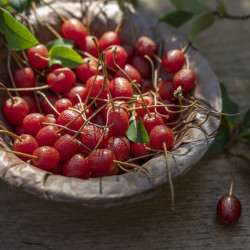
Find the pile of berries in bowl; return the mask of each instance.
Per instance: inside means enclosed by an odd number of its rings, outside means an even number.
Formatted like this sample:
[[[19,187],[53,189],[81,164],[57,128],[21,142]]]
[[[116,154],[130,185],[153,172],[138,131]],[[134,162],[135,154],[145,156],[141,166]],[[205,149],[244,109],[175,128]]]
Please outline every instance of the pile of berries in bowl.
[[[0,176],[11,185],[45,198],[60,201],[78,202],[90,206],[106,206],[131,202],[149,197],[155,194],[163,184],[180,176],[202,157],[211,143],[220,121],[221,101],[218,81],[206,60],[195,50],[188,46],[188,42],[178,31],[167,25],[160,23],[146,12],[127,6],[123,13],[115,2],[73,2],[63,3],[59,1],[47,6],[40,6],[35,13],[30,12],[28,17],[40,44],[25,51],[12,53],[12,76],[15,87],[11,86],[10,82],[1,70],[1,103],[2,107],[1,124],[2,137],[0,154],[3,160],[0,166]],[[80,65],[65,66],[62,60],[51,59],[51,50],[66,47],[72,49],[82,57]],[[1,65],[6,65],[6,49],[2,54]]]

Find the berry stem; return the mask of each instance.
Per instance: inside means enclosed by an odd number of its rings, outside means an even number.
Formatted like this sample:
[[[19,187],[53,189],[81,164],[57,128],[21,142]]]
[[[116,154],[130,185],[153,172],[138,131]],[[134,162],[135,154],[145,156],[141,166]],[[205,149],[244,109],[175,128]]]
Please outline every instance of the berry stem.
[[[0,148],[0,150],[1,150],[8,153],[12,153],[16,155],[18,155],[32,159],[37,159],[38,161],[39,157],[32,155],[20,152],[18,152],[11,150],[7,150],[3,148]]]
[[[9,135],[21,141],[23,141],[22,138],[11,132],[7,130],[0,130],[0,133],[4,133]]]
[[[63,38],[62,37],[49,23],[45,23],[45,26],[59,39]]]
[[[160,57],[158,55],[154,54],[153,56],[156,60],[157,62],[161,63],[162,61]]]
[[[166,164],[166,165],[168,172],[169,182],[171,193],[172,208],[174,211],[175,207],[175,202],[174,189],[171,175],[171,171],[169,167],[168,158],[168,154],[167,150],[166,143],[167,142],[163,141],[163,146],[165,154]]]
[[[36,91],[50,89],[50,86],[48,85],[44,85],[42,86],[37,87],[23,88],[6,88],[5,91],[6,89],[11,92],[16,91]],[[0,88],[0,90],[3,90],[3,88]]]
[[[60,114],[55,108],[49,100],[45,94],[40,91],[37,91],[38,94],[42,96],[53,111],[59,116]]]
[[[4,87],[2,88],[4,89],[0,89],[1,90],[5,90],[9,96],[12,102],[13,105],[14,103],[14,99],[8,88],[2,83],[0,81],[0,86]]]

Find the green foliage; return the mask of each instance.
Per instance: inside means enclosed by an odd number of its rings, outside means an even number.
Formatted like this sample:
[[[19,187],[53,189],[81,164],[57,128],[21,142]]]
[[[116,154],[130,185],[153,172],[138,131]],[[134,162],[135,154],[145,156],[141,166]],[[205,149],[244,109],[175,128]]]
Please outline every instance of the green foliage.
[[[159,18],[160,21],[169,23],[171,25],[178,28],[179,27],[183,24],[191,19],[194,15],[193,13],[182,11],[174,11],[176,12],[168,13],[160,17]]]
[[[52,47],[49,51],[50,59],[49,65],[55,64],[59,64],[70,68],[75,68],[79,66],[84,63],[83,62],[82,57],[74,50],[73,49],[66,46],[54,46],[56,47]]]
[[[213,13],[211,12],[206,12],[206,13],[198,17],[192,24],[189,31],[189,39],[193,46],[197,48],[198,47],[195,42],[195,40],[198,34],[204,30],[210,27],[213,23],[215,19]]]
[[[136,124],[136,120],[134,120],[130,121],[128,130],[126,134],[128,139],[134,142],[139,143],[145,143],[149,142],[149,136],[142,122],[141,117],[139,117],[139,119],[137,123]]]
[[[209,9],[207,5],[205,0],[170,0],[170,1],[178,10],[188,12],[197,14],[206,11],[210,10]]]
[[[39,0],[6,0],[2,1],[6,5],[7,3],[7,7],[11,7],[11,9],[13,9],[18,12],[20,13],[23,12],[23,11],[31,6],[31,2],[34,2],[39,3]]]
[[[7,44],[9,50],[22,50],[27,49],[36,45],[39,44],[38,40],[34,37],[28,29],[13,18],[11,14],[2,8],[0,8],[0,25],[1,29],[4,33]]]
[[[52,47],[59,46],[65,46],[72,49],[73,47],[73,41],[65,38],[60,38],[55,40],[54,40],[50,42],[49,42],[46,46],[49,51]]]

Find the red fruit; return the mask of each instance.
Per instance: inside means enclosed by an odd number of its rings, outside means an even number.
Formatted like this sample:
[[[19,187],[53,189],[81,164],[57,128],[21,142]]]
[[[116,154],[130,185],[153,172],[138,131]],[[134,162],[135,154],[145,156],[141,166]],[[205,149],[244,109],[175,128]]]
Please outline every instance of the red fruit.
[[[128,97],[132,98],[133,96],[133,89],[130,83],[126,78],[122,77],[117,77],[111,81],[110,91],[111,93],[112,98],[121,97]],[[129,99],[123,98],[119,98],[119,101],[129,101]]]
[[[46,117],[39,113],[31,113],[33,114],[28,114],[23,120],[23,124],[24,128],[27,132],[29,134],[33,136],[37,136],[35,135],[41,130],[43,126],[42,123],[44,122],[48,122],[46,118]]]
[[[182,93],[190,91],[193,87],[195,83],[196,77],[194,71],[190,69],[182,69],[176,73],[173,79],[173,81],[175,89],[177,89],[180,85],[182,88]]]
[[[115,154],[111,151],[107,149],[97,149],[93,151],[92,151],[89,156],[88,159],[88,165],[91,171],[102,174],[110,174],[115,171],[117,171],[117,167],[115,163],[112,161],[116,160]]]
[[[62,169],[63,163],[61,162],[59,162],[57,166],[55,168],[48,170],[50,172],[55,175],[61,175],[62,173]]]
[[[82,83],[86,83],[86,82],[90,77],[95,76],[98,68],[98,63],[92,59],[91,59],[87,57],[83,59],[83,64],[76,68],[76,74],[78,78],[79,78]],[[98,75],[102,74],[101,73],[100,69],[99,71],[98,69]]]
[[[107,114],[110,109],[112,109],[112,105],[110,102],[103,110],[102,115],[105,121],[107,120]],[[125,103],[119,101],[115,101],[114,103],[115,107],[119,108],[118,107],[120,104],[120,108],[124,108],[124,111],[126,111],[125,107],[126,108],[128,109],[129,107],[129,105]],[[131,114],[127,113],[128,117],[130,117],[130,115]]]
[[[62,93],[66,91],[71,87],[73,86],[76,80],[76,77],[74,73],[71,69],[64,67],[66,68],[60,68],[55,70],[49,74],[47,78],[47,82],[51,88],[54,93]]]
[[[35,87],[36,79],[35,73],[34,72],[31,68],[27,67],[19,69],[18,69],[14,71],[13,75],[13,79],[17,88],[26,88]],[[20,91],[18,92],[22,95],[27,95],[32,94],[32,91]]]
[[[235,224],[239,219],[241,215],[242,209],[241,203],[239,199],[236,197],[232,195],[226,195],[222,197],[221,197],[217,204],[217,214],[218,218],[223,224],[230,225]]]
[[[84,179],[89,179],[90,175],[90,170],[88,166],[88,162],[84,157],[82,154],[76,154],[68,160],[63,166],[62,171],[63,175],[69,177],[74,177]]]
[[[116,136],[120,136],[126,133],[128,129],[129,125],[127,112],[122,109],[119,112],[118,109],[116,109],[110,111],[108,117],[108,126],[113,125],[109,128],[110,130],[111,135]]]
[[[52,72],[57,69],[64,67],[63,66],[59,64],[53,64],[46,70],[46,74],[47,72],[48,74]]]
[[[135,46],[138,54],[143,57],[146,55],[150,57],[151,59],[157,51],[157,46],[155,42],[150,38],[145,36],[141,36],[137,41]]]
[[[175,91],[174,85],[172,80],[162,80],[159,84],[159,95],[160,95],[162,99],[166,99],[170,100],[174,99],[174,89]]]
[[[103,126],[105,125],[105,119],[103,117],[102,113],[100,112],[94,116],[91,120],[92,123]]]
[[[57,100],[55,104],[54,103],[54,108],[60,113],[64,111],[65,109],[66,111],[69,107],[73,107],[73,105],[71,101],[65,98],[60,98],[62,99]]]
[[[38,45],[34,47],[32,47],[28,49],[27,54],[30,65],[36,69],[43,69],[47,67],[48,66],[49,58],[49,54],[47,49],[45,45],[41,44]]]
[[[97,127],[93,125],[88,125],[83,128],[81,132],[81,139],[82,143],[90,149],[93,150],[101,139],[102,137],[103,131],[101,130]],[[103,145],[103,139],[99,146],[100,149]]]
[[[119,45],[121,44],[121,40],[119,36],[117,35],[118,34],[112,31],[109,31],[104,33],[103,34],[100,38],[99,41],[99,48],[101,52],[105,49],[113,45]]]
[[[143,107],[143,109],[140,109],[136,110],[137,115],[143,117],[144,117],[144,116],[147,112],[144,106],[141,98],[138,99],[140,100],[136,101],[143,104],[140,104],[136,103],[135,106],[136,108]],[[151,106],[154,105],[154,99],[150,96],[144,96],[143,98],[147,106]],[[149,112],[154,112],[154,107],[150,107],[152,108],[149,108]]]
[[[174,120],[178,117],[178,113],[175,111],[179,110],[176,108],[178,107],[170,106],[167,105],[171,105],[176,104],[172,101],[168,100],[163,100],[162,103],[167,106],[168,106],[167,109],[171,111],[172,112],[167,111],[165,107],[157,107],[157,110],[159,114],[166,116],[168,116],[168,118],[166,117],[162,117],[165,122],[170,122]]]
[[[38,144],[36,140],[33,136],[27,134],[23,134],[19,137],[23,140],[16,139],[14,142],[13,147],[16,152],[19,152],[32,155],[34,151],[38,148]],[[30,159],[27,157],[21,156],[17,156],[24,161],[26,161]]]
[[[150,152],[146,150],[146,147],[149,147],[149,143],[136,143],[134,142],[131,147],[132,152],[135,157],[138,157],[150,154]],[[146,159],[146,158],[147,157],[143,158]],[[149,158],[148,156],[147,158]]]
[[[138,83],[142,82],[141,81],[141,76],[139,72],[136,68],[129,64],[127,64],[122,68],[125,72],[130,78],[133,82]],[[120,70],[118,70],[115,75],[115,77],[122,77],[127,78],[125,74]]]
[[[44,127],[37,133],[36,138],[37,142],[40,147],[43,146],[53,146],[57,140],[61,137],[61,135],[60,133],[56,133],[59,129],[58,127],[50,125]]]
[[[72,107],[80,111],[86,110],[84,111],[83,116],[87,118],[88,118],[93,114],[93,110],[92,107],[89,107],[89,108],[85,110],[85,107],[84,104],[76,103],[78,104],[76,104]]]
[[[48,114],[45,116],[48,122],[48,123],[52,123],[55,124],[57,120],[56,116],[53,114]]]
[[[22,97],[26,102],[28,105],[29,109],[29,113],[39,113],[39,110],[37,105],[35,99],[30,96],[22,96]]]
[[[116,45],[112,46],[111,47],[111,48],[105,52],[105,58],[104,58],[107,65],[111,67],[115,68],[116,66],[113,59],[114,55],[114,51],[116,48],[116,54],[115,61],[118,66],[122,67],[126,64],[127,58],[127,54],[125,50],[122,46]]]
[[[11,125],[21,125],[25,116],[28,115],[29,111],[28,105],[24,99],[20,97],[13,97],[14,102],[13,103],[11,98],[10,98],[5,101],[3,108],[3,112],[6,119]]]
[[[129,45],[125,45],[122,47],[126,50],[127,54],[128,58],[127,56],[127,61],[130,61],[135,55],[135,50],[133,46]]]
[[[22,123],[21,125],[18,125],[15,129],[15,134],[19,136],[23,134],[27,134],[27,132],[24,128]]]
[[[147,114],[146,113],[142,120],[144,126],[148,133],[149,135],[151,131],[155,126],[160,125],[164,125],[164,121],[162,117],[157,114],[153,112],[149,114],[151,115],[150,116]]]
[[[38,159],[32,159],[32,161],[33,165],[37,167],[46,171],[55,168],[58,164],[60,160],[60,157],[58,152],[55,148],[47,146],[43,146],[36,149],[33,153],[33,155],[38,157]]]
[[[63,162],[68,160],[74,155],[79,152],[80,147],[79,144],[76,139],[75,139],[70,135],[66,134],[62,136],[55,142],[54,147],[59,153],[60,155],[60,160]]]
[[[151,66],[149,61],[145,58],[143,58],[139,56],[136,56],[132,58],[130,62],[132,66],[133,66],[137,69],[143,79],[144,77],[145,79],[150,77],[151,75]]]
[[[75,95],[77,94],[79,95],[81,100],[84,102],[85,99],[87,95],[86,87],[82,86],[75,86],[69,89],[65,92],[63,97],[69,99],[72,103],[74,105],[80,102],[79,101],[79,100],[77,96]]]
[[[171,50],[163,56],[162,60],[161,65],[164,71],[168,73],[175,73],[180,70],[181,70],[186,61],[186,59],[184,53],[180,50],[176,49],[172,49],[174,50]]]
[[[86,41],[82,44],[79,45],[79,49],[83,51],[87,52],[93,56],[97,58],[98,56],[98,51],[94,42],[92,39],[93,38],[95,38],[98,48],[99,46],[99,41],[95,36],[91,36],[89,35],[87,36],[86,37]]]
[[[163,150],[163,141],[164,143],[165,141],[167,150],[171,150],[173,146],[174,142],[174,135],[171,129],[168,127],[164,125],[158,125],[153,128],[150,133],[150,146],[155,149]]]
[[[68,39],[73,40],[75,45],[80,45],[81,43],[81,47],[85,42],[85,41],[87,34],[87,30],[85,26],[84,26],[82,22],[75,18],[71,18],[64,22],[61,28],[62,36]]]
[[[42,107],[46,115],[47,114],[54,114],[54,112],[53,110],[50,106],[45,99],[44,99],[42,103]],[[48,99],[50,103],[54,106],[55,103],[57,103],[55,102],[59,100],[59,97],[52,95],[54,96],[47,96]]]
[[[107,141],[105,145],[105,148],[108,149],[114,153],[117,160],[121,161],[125,161],[127,158],[129,154],[130,150],[130,144],[127,138],[123,136],[118,136],[114,137],[110,137]]]
[[[75,111],[71,110],[65,110],[59,115],[57,120],[57,124],[64,126],[65,126],[70,122],[76,118],[78,116],[79,116],[73,123],[68,126],[68,128],[72,130],[77,131],[80,129],[84,122],[83,118]],[[64,129],[64,133],[73,134],[75,134],[74,133],[66,129]]]
[[[140,85],[141,85],[140,89],[142,93],[145,93],[151,90],[154,90],[153,86],[152,81],[151,79],[142,79]]]

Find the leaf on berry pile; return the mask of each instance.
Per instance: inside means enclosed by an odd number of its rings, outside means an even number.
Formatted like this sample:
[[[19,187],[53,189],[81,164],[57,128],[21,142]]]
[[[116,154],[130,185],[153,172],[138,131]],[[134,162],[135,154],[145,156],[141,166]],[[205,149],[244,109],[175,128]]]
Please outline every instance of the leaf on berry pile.
[[[61,39],[57,39],[48,43],[46,46],[49,51],[52,47],[59,46],[64,46],[69,48],[73,48],[73,41],[65,38],[59,38]]]
[[[56,47],[52,47],[49,51],[50,58],[50,62],[49,64],[50,66],[54,64],[59,64],[65,67],[74,68],[75,68],[83,64],[83,61],[81,56],[74,50],[68,47],[64,46],[54,46]]]
[[[24,50],[39,44],[38,40],[35,38],[27,28],[13,18],[11,14],[10,14],[6,11],[4,9],[0,8],[0,26],[2,30],[4,33],[7,43],[8,49],[11,50]]]
[[[9,3],[8,4],[8,0],[1,0],[0,2],[1,6],[2,6],[6,9],[7,8],[11,10],[13,10],[13,9]]]
[[[194,15],[193,13],[182,11],[174,11],[176,12],[168,13],[166,14],[160,17],[159,16],[159,21],[165,22],[168,23],[173,26],[178,28],[179,27],[183,24],[191,19]]]
[[[135,119],[130,121],[129,127],[126,134],[128,139],[134,142],[139,143],[148,143],[149,141],[149,136],[142,122],[141,117],[139,117],[137,124]]]
[[[228,97],[227,91],[225,86],[221,81],[220,85],[222,94],[222,101],[223,105],[222,109],[223,113],[230,114],[234,114],[238,112],[238,105]],[[225,124],[224,124],[228,129],[229,135],[231,135],[233,131],[233,129],[239,125],[238,121],[237,120],[237,116],[224,116]]]
[[[198,34],[204,30],[210,27],[213,23],[215,19],[215,18],[212,12],[206,12],[206,13],[200,16],[196,19],[195,20],[192,24],[189,31],[189,39],[193,46],[196,48],[198,47],[195,42],[195,40]]]
[[[230,139],[229,135],[226,130],[221,127],[219,127],[219,128],[216,135],[215,139],[211,145],[208,151],[207,150],[207,154],[212,154],[219,153],[223,151],[225,146],[229,140]]]
[[[223,3],[219,0],[217,2],[217,10],[220,17],[224,17],[226,14],[226,6],[223,4],[225,3]]]
[[[23,12],[23,11],[31,6],[31,3],[32,1],[38,3],[40,2],[37,0],[8,0],[9,5],[15,10],[20,13]]]
[[[190,1],[184,0],[170,0],[171,3],[179,10],[187,12],[196,13],[200,13],[206,11],[210,10],[209,9],[207,5],[205,0],[188,0]]]
[[[244,128],[250,128],[250,108],[243,117],[243,123],[242,124]]]

